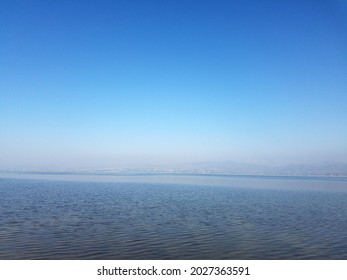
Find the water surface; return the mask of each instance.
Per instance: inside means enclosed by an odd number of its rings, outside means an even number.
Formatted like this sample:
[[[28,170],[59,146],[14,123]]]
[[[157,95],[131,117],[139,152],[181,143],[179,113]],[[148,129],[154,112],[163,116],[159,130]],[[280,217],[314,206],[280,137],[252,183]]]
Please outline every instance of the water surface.
[[[347,179],[226,176],[95,176],[31,175],[26,178],[6,178],[4,174],[0,178],[0,259],[347,259]]]

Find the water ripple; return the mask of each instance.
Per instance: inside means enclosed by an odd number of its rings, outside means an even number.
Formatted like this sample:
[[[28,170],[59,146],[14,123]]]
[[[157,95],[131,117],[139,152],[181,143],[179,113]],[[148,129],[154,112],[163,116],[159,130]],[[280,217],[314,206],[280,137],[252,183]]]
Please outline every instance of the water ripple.
[[[0,180],[0,259],[347,259],[347,192],[315,190],[309,185],[309,192],[304,188],[300,190],[296,184],[294,189],[283,189],[253,188],[218,186],[203,186],[163,184],[72,182],[21,180]],[[287,180],[289,185],[299,183],[296,181]]]

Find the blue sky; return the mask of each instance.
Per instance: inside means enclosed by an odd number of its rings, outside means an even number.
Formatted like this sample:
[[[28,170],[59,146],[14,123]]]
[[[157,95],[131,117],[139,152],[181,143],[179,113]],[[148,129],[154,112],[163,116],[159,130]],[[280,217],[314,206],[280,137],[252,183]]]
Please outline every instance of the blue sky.
[[[347,2],[335,0],[319,1],[177,1],[10,1],[2,0],[0,8],[0,169],[59,168],[80,168],[127,167],[150,164],[160,165],[202,161],[235,161],[266,164],[309,163],[324,161],[347,161]]]

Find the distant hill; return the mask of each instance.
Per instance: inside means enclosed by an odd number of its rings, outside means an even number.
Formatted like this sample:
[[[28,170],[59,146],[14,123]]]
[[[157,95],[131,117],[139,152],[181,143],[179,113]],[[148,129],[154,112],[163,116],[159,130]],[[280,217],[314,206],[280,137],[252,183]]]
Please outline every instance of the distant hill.
[[[277,166],[269,166],[252,164],[242,163],[232,161],[218,162],[210,162],[199,162],[185,165],[180,168],[182,170],[195,172],[202,173],[225,173],[239,175],[272,175],[295,176],[347,176],[347,163],[332,163],[306,164],[296,164]]]

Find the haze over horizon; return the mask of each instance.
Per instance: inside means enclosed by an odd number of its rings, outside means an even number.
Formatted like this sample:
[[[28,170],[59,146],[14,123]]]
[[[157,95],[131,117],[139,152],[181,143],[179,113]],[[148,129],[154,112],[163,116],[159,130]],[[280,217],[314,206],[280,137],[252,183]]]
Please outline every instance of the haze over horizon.
[[[196,162],[225,162],[230,161],[275,166],[290,164],[318,164],[322,162],[347,162],[347,2],[339,0],[327,1],[148,1],[5,1],[0,4],[0,169],[53,169],[125,167],[150,165],[163,166]]]

